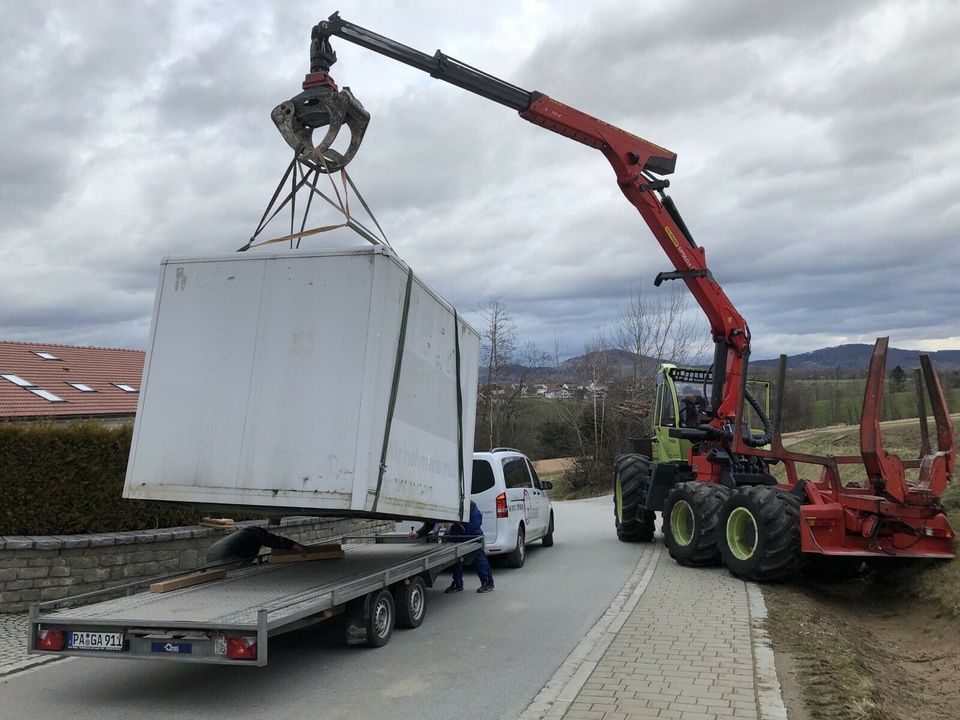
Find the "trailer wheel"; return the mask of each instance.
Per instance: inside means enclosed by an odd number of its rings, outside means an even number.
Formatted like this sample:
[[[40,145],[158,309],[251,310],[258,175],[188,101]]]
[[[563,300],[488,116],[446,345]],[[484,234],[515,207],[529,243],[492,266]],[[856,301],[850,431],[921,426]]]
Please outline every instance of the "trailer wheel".
[[[642,455],[634,454],[618,456],[615,465],[614,496],[614,506],[615,522],[618,539],[623,542],[632,542],[637,541],[648,542],[653,540],[655,529],[655,513],[643,510],[641,506],[642,496],[641,489],[644,481],[650,472],[651,461]]]
[[[723,560],[731,574],[739,578],[758,581],[782,580],[795,574],[800,565],[800,498],[771,486],[742,487],[730,496],[720,512],[718,542]]]
[[[426,601],[425,584],[421,576],[414,576],[407,582],[402,582],[396,585],[394,592],[394,598],[396,610],[396,625],[402,628],[411,629],[419,627],[424,620],[426,608]]]
[[[394,629],[395,617],[395,609],[393,597],[389,590],[383,589],[374,595],[370,605],[369,615],[367,621],[367,645],[371,647],[380,647],[388,643]]]
[[[717,530],[720,511],[730,495],[730,490],[724,486],[713,483],[689,481],[677,484],[667,497],[663,512],[663,524],[664,540],[671,557],[681,565],[694,566],[716,565],[720,559],[717,538]]]
[[[507,567],[520,568],[524,565],[525,559],[525,532],[524,525],[521,523],[518,528],[516,548],[512,552],[504,556],[504,562]]]
[[[554,516],[551,510],[548,529],[547,534],[542,537],[542,543],[544,547],[552,547],[554,544],[554,540],[553,536],[554,530]]]

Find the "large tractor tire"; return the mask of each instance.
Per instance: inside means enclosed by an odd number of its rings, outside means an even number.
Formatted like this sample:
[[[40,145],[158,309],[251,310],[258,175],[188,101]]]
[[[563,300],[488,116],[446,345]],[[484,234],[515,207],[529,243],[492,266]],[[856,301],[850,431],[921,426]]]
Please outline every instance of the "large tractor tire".
[[[720,511],[730,495],[730,490],[724,486],[713,483],[689,481],[677,484],[667,497],[663,512],[663,529],[665,542],[671,557],[681,565],[692,566],[705,566],[718,564],[720,557],[717,540],[717,530]]]
[[[718,534],[718,542],[723,560],[732,575],[744,579],[758,581],[774,581],[789,578],[799,570],[801,563],[800,540],[800,498],[776,487],[764,486],[742,487],[731,495],[720,512]]]
[[[643,482],[650,472],[651,460],[641,455],[629,454],[618,456],[615,465],[614,496],[614,514],[618,539],[623,542],[648,542],[653,540],[654,533],[655,513],[642,509],[642,490]]]

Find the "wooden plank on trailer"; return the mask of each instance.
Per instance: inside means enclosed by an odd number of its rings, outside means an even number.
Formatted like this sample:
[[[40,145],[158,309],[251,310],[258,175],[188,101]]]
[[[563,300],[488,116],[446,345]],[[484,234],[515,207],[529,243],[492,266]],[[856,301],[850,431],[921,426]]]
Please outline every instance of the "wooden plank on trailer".
[[[219,569],[217,570],[209,570],[196,572],[183,576],[153,583],[150,586],[150,591],[156,593],[163,593],[212,581],[224,578],[226,574],[225,570]]]
[[[226,528],[231,528],[235,527],[235,521],[230,518],[225,518],[203,517],[200,522],[200,525],[211,527]]]
[[[273,563],[286,563],[333,559],[342,559],[344,556],[344,552],[340,544],[310,546],[307,553],[303,555],[294,550],[273,550],[268,556],[268,562]]]

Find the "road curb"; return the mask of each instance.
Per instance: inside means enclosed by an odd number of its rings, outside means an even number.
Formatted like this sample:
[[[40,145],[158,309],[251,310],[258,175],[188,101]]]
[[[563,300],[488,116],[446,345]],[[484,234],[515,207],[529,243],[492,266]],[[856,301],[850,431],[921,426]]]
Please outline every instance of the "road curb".
[[[750,619],[751,643],[753,651],[756,700],[759,713],[759,720],[787,720],[787,714],[775,665],[775,656],[769,636],[766,629],[767,610],[760,586],[750,582],[746,583],[748,598]]]
[[[613,640],[636,606],[651,580],[661,555],[661,543],[648,545],[648,551],[644,552],[635,569],[608,609],[567,657],[541,691],[521,714],[518,720],[560,720],[565,714]]]

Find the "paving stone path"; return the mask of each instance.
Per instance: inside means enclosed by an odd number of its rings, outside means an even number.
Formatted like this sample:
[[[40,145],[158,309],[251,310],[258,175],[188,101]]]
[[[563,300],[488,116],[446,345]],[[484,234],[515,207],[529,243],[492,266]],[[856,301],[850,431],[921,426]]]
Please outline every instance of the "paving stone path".
[[[724,569],[696,569],[679,567],[664,551],[653,560],[656,564],[651,580],[562,716],[566,720],[777,720],[786,718],[769,646],[761,626],[765,615],[760,589],[731,577]]]

